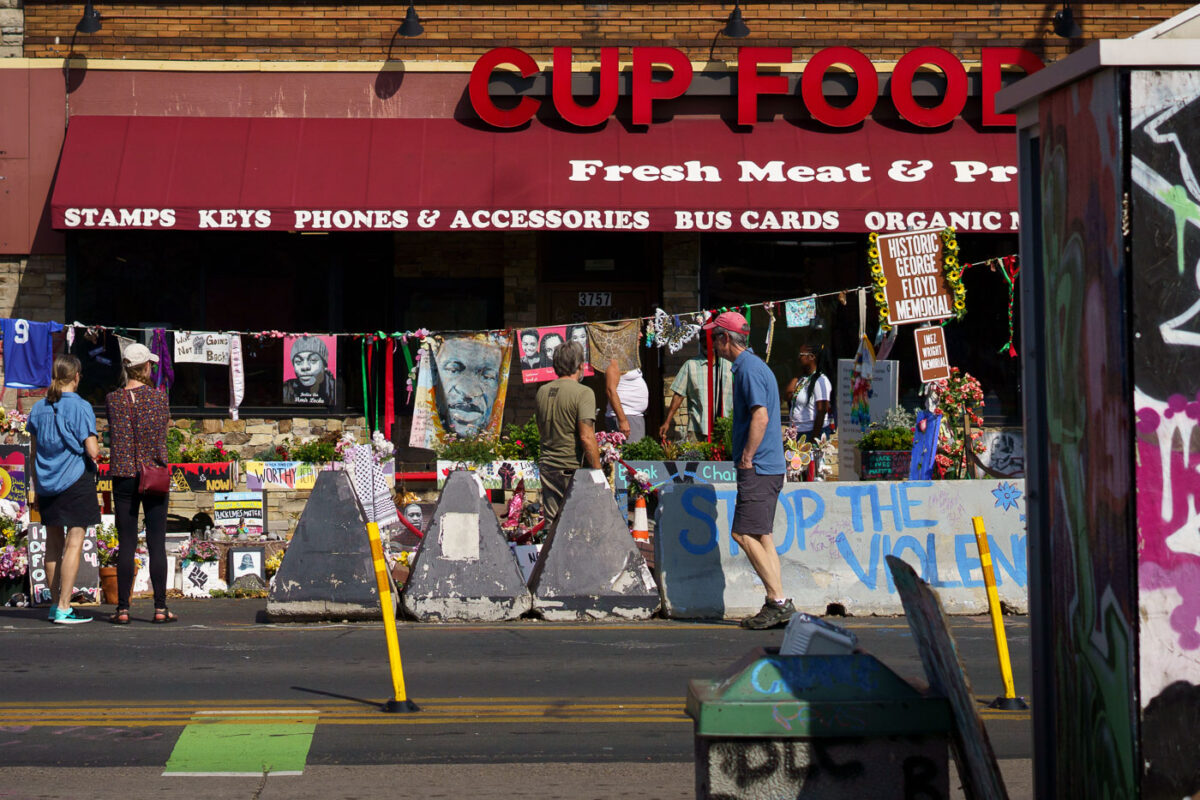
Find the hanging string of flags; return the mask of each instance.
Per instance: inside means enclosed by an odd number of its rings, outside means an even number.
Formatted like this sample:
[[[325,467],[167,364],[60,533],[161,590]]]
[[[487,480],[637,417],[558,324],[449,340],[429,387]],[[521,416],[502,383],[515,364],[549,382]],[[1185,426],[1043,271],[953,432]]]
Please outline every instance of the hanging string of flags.
[[[339,337],[361,342],[359,362],[367,423],[372,430],[389,430],[395,421],[394,364],[397,348],[405,360],[407,399],[426,409],[427,430],[415,425],[413,441],[440,442],[447,436],[498,435],[510,367],[518,368],[523,384],[553,380],[553,352],[566,341],[580,341],[588,355],[585,373],[604,372],[614,357],[623,373],[640,366],[639,346],[664,348],[674,355],[699,337],[704,322],[727,310],[742,312],[749,323],[756,308],[767,312],[766,356],[769,360],[776,331],[776,310],[783,309],[782,320],[789,328],[810,326],[818,321],[818,301],[835,296],[843,305],[852,294],[859,298],[860,317],[865,314],[865,300],[875,289],[868,285],[809,295],[674,314],[657,307],[651,315],[589,323],[537,325],[516,329],[433,332],[426,328],[404,331],[298,333],[279,330],[245,331],[167,330],[161,327],[109,326],[76,322],[66,326],[7,319],[3,328],[8,384],[13,387],[19,374],[27,381],[23,388],[45,387],[52,357],[49,340],[52,333],[65,328],[69,349],[79,334],[97,346],[86,353],[101,364],[110,364],[138,334],[149,334],[151,351],[158,357],[153,374],[156,385],[168,390],[174,380],[173,363],[196,363],[227,367],[230,371],[229,413],[235,420],[245,392],[245,354],[242,336],[257,342],[283,340],[283,402],[289,405],[334,406],[339,398],[337,371]],[[1016,256],[1012,255],[961,265],[961,271],[985,265],[1002,274],[1009,292],[1009,339],[1001,349],[1016,357],[1013,341],[1013,306],[1018,268]],[[444,375],[460,368],[468,369],[470,381],[450,381]],[[452,350],[457,360],[454,370],[438,369]],[[110,333],[118,342],[116,353],[108,353],[104,341]],[[28,362],[30,368],[22,372],[15,365]]]

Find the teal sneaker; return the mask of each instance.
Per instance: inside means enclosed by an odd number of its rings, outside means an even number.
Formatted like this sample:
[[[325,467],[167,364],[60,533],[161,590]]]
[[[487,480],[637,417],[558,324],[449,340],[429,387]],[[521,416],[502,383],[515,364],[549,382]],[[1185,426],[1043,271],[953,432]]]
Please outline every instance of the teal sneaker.
[[[56,624],[64,624],[68,625],[88,623],[92,621],[92,617],[84,617],[78,616],[73,608],[63,611],[55,606],[53,622]]]
[[[56,618],[57,606],[52,604],[50,607],[48,614],[48,619],[50,622],[54,622]]]

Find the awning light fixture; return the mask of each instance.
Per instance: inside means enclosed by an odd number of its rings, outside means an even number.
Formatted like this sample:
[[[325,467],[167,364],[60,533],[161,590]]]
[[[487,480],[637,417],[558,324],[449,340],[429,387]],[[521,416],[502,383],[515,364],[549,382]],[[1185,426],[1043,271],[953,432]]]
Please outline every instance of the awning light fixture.
[[[735,2],[735,7],[729,16],[726,24],[721,32],[724,36],[732,38],[743,38],[749,35],[750,30],[744,22],[739,2]]]
[[[1062,9],[1055,13],[1052,20],[1052,25],[1054,33],[1058,36],[1064,38],[1079,38],[1082,34],[1081,29],[1074,19],[1073,11],[1069,3],[1064,5]]]
[[[406,37],[413,37],[420,36],[423,32],[423,27],[414,6],[411,2],[407,10],[405,17],[399,29],[400,35]]]
[[[78,22],[75,29],[80,33],[91,34],[100,31],[102,26],[100,14],[96,11],[91,0],[86,1],[82,19]]]

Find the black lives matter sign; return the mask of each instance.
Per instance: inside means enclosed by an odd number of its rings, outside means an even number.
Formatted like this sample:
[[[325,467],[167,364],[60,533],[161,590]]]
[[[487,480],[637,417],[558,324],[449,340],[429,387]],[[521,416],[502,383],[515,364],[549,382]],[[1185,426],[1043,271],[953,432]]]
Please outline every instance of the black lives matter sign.
[[[887,281],[884,287],[888,308],[888,322],[893,325],[937,320],[953,316],[953,291],[944,279],[942,241],[940,228],[920,231],[878,236],[879,261]]]
[[[923,327],[915,330],[916,349],[920,380],[924,383],[940,380],[950,379],[950,367],[946,350],[944,333],[942,327]]]

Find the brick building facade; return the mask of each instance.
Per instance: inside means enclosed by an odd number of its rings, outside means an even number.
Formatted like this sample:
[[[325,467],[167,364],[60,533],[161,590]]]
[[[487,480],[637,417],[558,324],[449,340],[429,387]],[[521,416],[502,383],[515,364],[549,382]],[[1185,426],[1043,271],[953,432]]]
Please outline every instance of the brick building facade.
[[[619,47],[626,63],[634,46],[677,48],[716,89],[693,89],[670,106],[669,116],[730,121],[735,108],[731,95],[739,47],[789,47],[794,62],[780,67],[796,87],[804,62],[826,47],[854,47],[871,59],[885,86],[897,61],[917,47],[945,47],[963,63],[970,76],[970,99],[963,114],[978,128],[981,54],[984,47],[1024,48],[1048,64],[1093,39],[1123,37],[1168,18],[1189,4],[1089,3],[1071,5],[1083,37],[1063,39],[1052,33],[1054,6],[1030,3],[762,3],[744,9],[751,36],[736,40],[719,35],[731,6],[707,3],[420,4],[424,35],[408,39],[397,32],[407,4],[261,3],[96,3],[103,29],[93,34],[76,33],[82,3],[0,0],[0,69],[0,103],[19,112],[0,125],[0,168],[8,177],[0,218],[0,315],[122,326],[152,317],[178,327],[264,329],[262,305],[244,301],[238,320],[216,325],[210,312],[175,316],[170,303],[137,317],[109,316],[88,297],[89,273],[121,275],[130,255],[115,240],[144,255],[161,234],[126,231],[75,233],[52,228],[49,209],[65,129],[76,116],[112,115],[189,117],[442,118],[478,126],[468,95],[469,72],[478,58],[496,47],[520,48],[548,70],[553,47],[573,46],[578,80],[595,66],[602,47]],[[343,261],[388,260],[391,270],[339,266],[345,277],[329,283],[344,308],[333,312],[327,329],[366,330],[348,324],[356,305],[380,318],[370,329],[519,327],[568,320],[556,316],[563,293],[573,291],[573,250],[607,246],[617,240],[534,231],[408,232],[354,240]],[[627,235],[594,262],[617,262],[613,277],[588,273],[597,286],[635,287],[644,297],[641,314],[660,306],[674,313],[724,305],[749,302],[828,291],[829,342],[834,356],[852,354],[857,311],[837,290],[864,284],[865,234],[775,236],[675,230]],[[244,424],[235,423],[211,396],[177,409],[179,420],[248,454],[258,450],[269,424],[275,438],[329,427],[363,428],[361,401],[316,416],[268,407],[247,409]],[[964,255],[982,260],[1016,251],[1015,233],[963,232]],[[759,118],[788,117],[801,128],[813,124],[796,95],[762,99]],[[689,349],[675,355],[650,353],[653,389],[662,396]],[[522,421],[530,415],[534,388],[511,381],[506,419]],[[427,291],[445,299],[428,323],[403,296]],[[989,338],[977,350],[996,362],[993,384],[1006,384],[1009,370]],[[988,325],[1002,325],[1003,303],[981,282]],[[471,311],[451,308],[460,286],[481,286]],[[876,115],[889,127],[903,127],[882,88]],[[1015,388],[999,400],[1008,424],[1016,422]],[[294,316],[290,330],[326,327]],[[650,425],[655,429],[663,409],[652,405]],[[548,82],[524,91],[544,98]],[[964,338],[996,334],[981,326]],[[208,307],[220,297],[206,284]],[[615,116],[627,122],[624,98]]]

